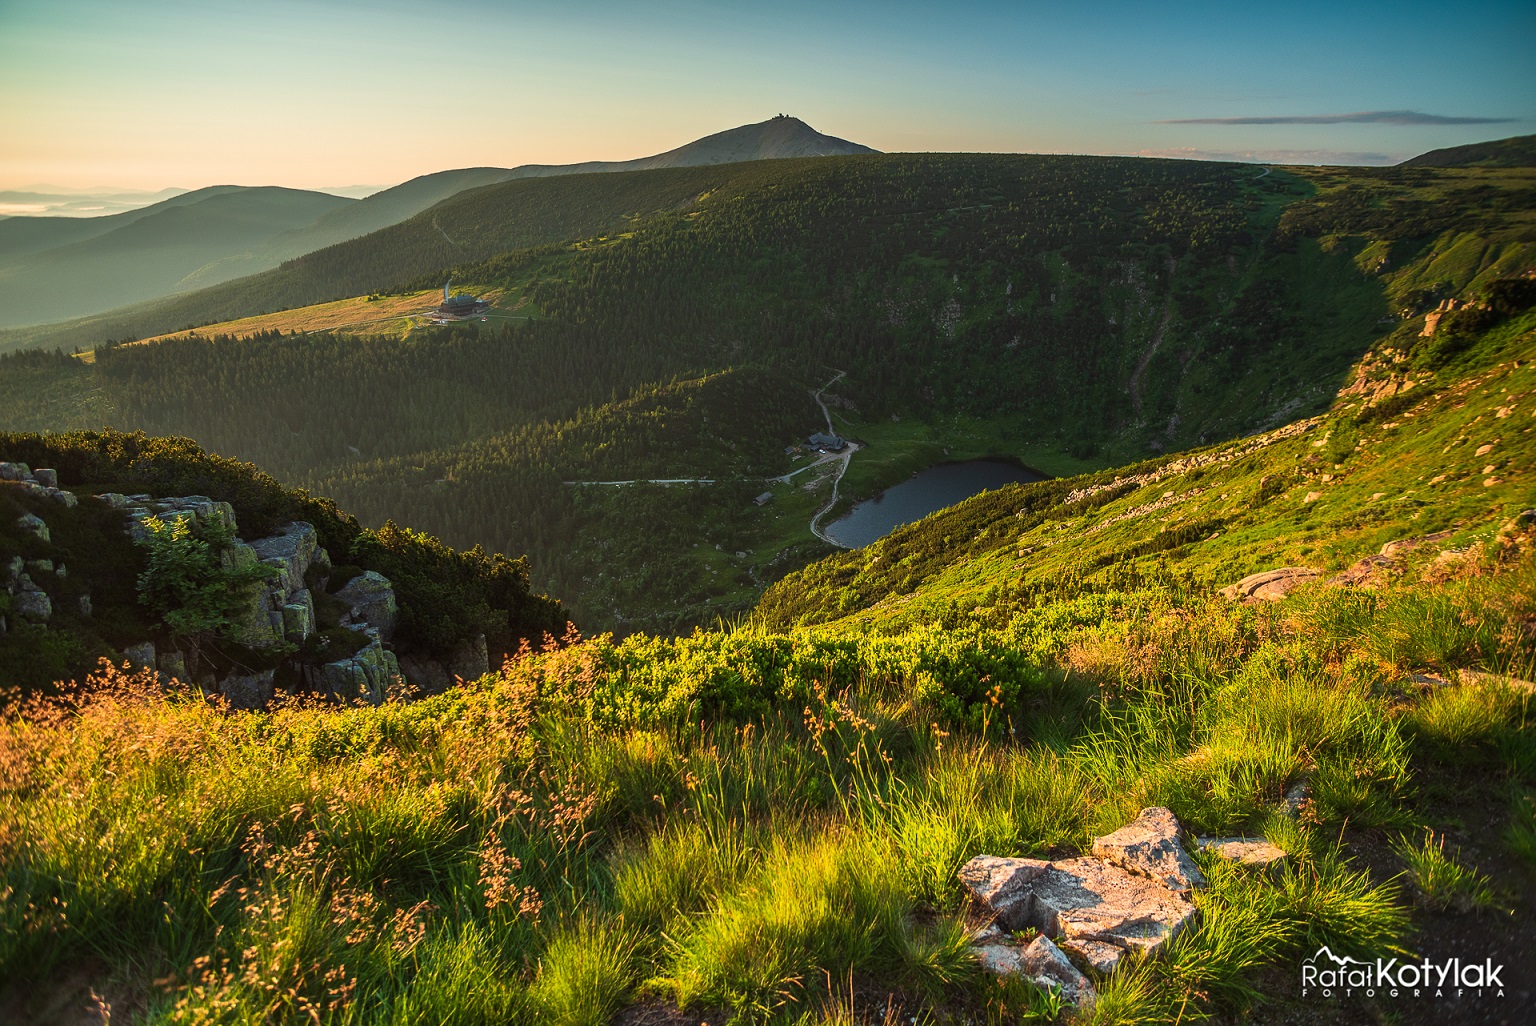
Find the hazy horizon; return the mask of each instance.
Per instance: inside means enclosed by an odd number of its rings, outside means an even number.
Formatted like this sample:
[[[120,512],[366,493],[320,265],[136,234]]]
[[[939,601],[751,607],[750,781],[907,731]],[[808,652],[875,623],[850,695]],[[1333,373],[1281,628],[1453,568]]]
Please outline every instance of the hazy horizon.
[[[1457,22],[1477,30],[1445,34],[1441,9],[1424,4],[1306,5],[1276,12],[1197,4],[1155,14],[1124,3],[1070,11],[1043,4],[961,3],[939,11],[917,4],[782,5],[771,11],[733,3],[667,2],[640,9],[600,0],[549,7],[461,0],[424,7],[387,0],[109,4],[102,0],[0,0],[1,190],[20,191],[44,181],[63,191],[194,189],[216,184],[276,185],[358,195],[359,190],[449,168],[628,159],[660,152],[715,132],[789,112],[824,132],[883,150],[1098,153],[1297,163],[1385,164],[1435,148],[1529,133],[1536,124],[1536,76],[1521,41],[1536,37],[1536,11],[1527,4],[1488,1],[1458,8]]]

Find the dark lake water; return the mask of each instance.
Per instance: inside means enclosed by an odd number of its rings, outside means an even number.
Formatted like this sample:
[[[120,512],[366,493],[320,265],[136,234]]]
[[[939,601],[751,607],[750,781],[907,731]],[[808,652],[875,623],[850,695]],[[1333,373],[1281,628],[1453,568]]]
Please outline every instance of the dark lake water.
[[[884,536],[898,526],[914,522],[938,510],[955,504],[973,495],[1011,483],[1025,483],[1044,479],[1044,475],[1014,463],[997,460],[976,460],[943,464],[931,468],[869,500],[857,504],[849,514],[825,527],[825,533],[839,544],[853,548],[862,547]]]

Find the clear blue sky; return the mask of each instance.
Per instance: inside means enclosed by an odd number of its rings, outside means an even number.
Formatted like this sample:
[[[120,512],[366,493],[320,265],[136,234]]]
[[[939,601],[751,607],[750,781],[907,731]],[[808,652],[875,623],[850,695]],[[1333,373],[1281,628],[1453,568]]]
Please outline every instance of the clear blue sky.
[[[664,150],[708,133],[789,112],[822,131],[886,150],[958,150],[1181,155],[1279,161],[1385,163],[1439,146],[1536,132],[1536,5],[1530,2],[1221,4],[908,2],[729,3],[680,0],[524,2],[391,0],[0,0],[0,189],[44,182],[66,186],[191,187],[224,182],[312,187],[391,183],[447,167],[630,158]]]

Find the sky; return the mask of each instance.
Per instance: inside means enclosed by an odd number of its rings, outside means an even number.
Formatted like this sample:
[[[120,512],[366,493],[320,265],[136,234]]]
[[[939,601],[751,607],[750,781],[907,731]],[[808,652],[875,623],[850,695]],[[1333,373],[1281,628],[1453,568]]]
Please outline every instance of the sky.
[[[823,132],[884,150],[1105,153],[1304,163],[1391,163],[1428,149],[1536,132],[1536,5],[1526,0],[1445,4],[1294,0],[1289,4],[1066,2],[706,2],[702,0],[446,0],[0,0],[0,189],[153,190],[235,184],[363,191],[445,168],[632,158],[666,150],[707,134],[788,112]]]

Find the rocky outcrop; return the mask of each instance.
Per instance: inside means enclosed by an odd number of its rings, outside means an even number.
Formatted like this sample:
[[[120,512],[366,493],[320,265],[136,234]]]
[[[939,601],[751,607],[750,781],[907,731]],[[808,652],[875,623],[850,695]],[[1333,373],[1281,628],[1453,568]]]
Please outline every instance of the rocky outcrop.
[[[6,482],[27,492],[49,499],[67,507],[75,507],[78,503],[77,497],[72,493],[59,488],[57,474],[54,469],[40,468],[34,472],[26,463],[12,462],[0,462],[0,482]]]
[[[1304,433],[1321,422],[1321,418],[1310,418],[1246,439],[1223,448],[1199,453],[1173,460],[1149,472],[1116,478],[1109,482],[1071,491],[1062,502],[1069,505],[1109,490],[1125,488],[1129,486],[1140,487],[1156,483],[1167,477],[1231,462],[1259,451],[1269,446]]]
[[[471,640],[464,640],[459,643],[447,664],[446,670],[450,676],[468,681],[477,679],[489,673],[489,665],[487,640],[484,634],[478,634]]]
[[[1327,579],[1327,583],[1334,586],[1373,589],[1386,582],[1396,572],[1402,568],[1402,561],[1388,556],[1380,555],[1371,555],[1363,558],[1347,569]]]
[[[348,658],[324,664],[319,669],[320,683],[326,691],[344,699],[365,699],[377,705],[388,695],[390,685],[401,677],[400,666],[393,652],[384,649],[379,639],[373,638],[369,644]]]
[[[318,629],[315,601],[308,584],[312,568],[329,575],[331,562],[312,524],[297,521],[286,524],[275,534],[248,542],[234,539],[220,556],[226,568],[235,569],[262,563],[274,570],[271,579],[247,587],[238,611],[231,618],[230,634],[235,640],[255,650],[271,650],[282,644],[301,645]],[[351,656],[312,667],[304,675],[316,690],[342,698],[382,701],[401,672],[394,653],[383,647],[393,633],[397,616],[393,588],[385,577],[368,571],[351,583],[357,587],[343,601],[353,602],[352,617],[369,636],[367,645]],[[142,543],[151,535],[144,523],[152,517],[168,522],[218,523],[232,531],[238,528],[232,506],[200,495],[158,498],[108,493],[100,498],[128,514],[130,536]],[[275,670],[239,671],[209,683],[236,709],[260,708],[272,699]],[[178,652],[157,669],[167,676],[185,680],[189,674],[184,655]],[[154,648],[147,643],[133,658],[138,665],[156,667]]]
[[[1251,575],[1219,591],[1222,596],[1230,600],[1251,603],[1261,601],[1279,601],[1298,586],[1321,577],[1320,571],[1303,567],[1284,567]]]
[[[217,689],[232,708],[244,710],[262,709],[273,699],[275,668],[249,673],[231,673],[218,682]]]
[[[1160,883],[1175,893],[1188,897],[1194,889],[1204,887],[1206,882],[1200,870],[1183,848],[1179,839],[1179,823],[1170,810],[1162,807],[1145,808],[1132,823],[1094,841],[1092,851],[1095,856]]]
[[[1190,899],[1192,891],[1206,886],[1204,876],[1180,843],[1181,828],[1169,809],[1147,808],[1129,825],[1094,840],[1092,856],[1057,860],[976,856],[959,870],[958,879],[987,923],[972,939],[976,955],[984,969],[1000,975],[1020,975],[1039,984],[1061,986],[1063,994],[1078,1003],[1092,999],[1092,989],[1077,969],[1047,971],[1054,950],[1103,975],[1113,972],[1130,952],[1154,954],[1192,922],[1197,912]],[[1048,949],[1025,948],[1008,935],[1029,929],[1060,942]]]
[[[352,623],[361,624],[374,636],[384,641],[392,640],[398,619],[398,611],[393,585],[386,577],[373,571],[366,571],[348,582],[333,594],[349,606],[348,617]]]

